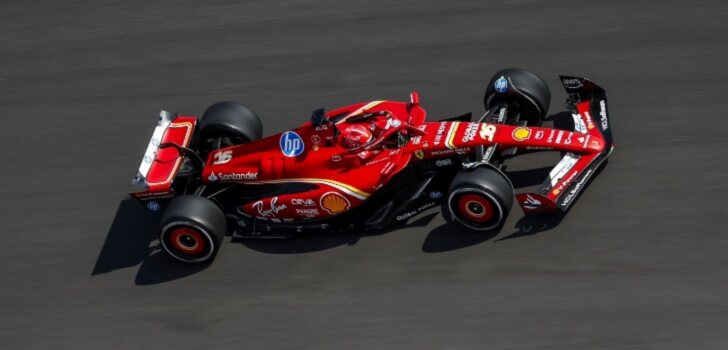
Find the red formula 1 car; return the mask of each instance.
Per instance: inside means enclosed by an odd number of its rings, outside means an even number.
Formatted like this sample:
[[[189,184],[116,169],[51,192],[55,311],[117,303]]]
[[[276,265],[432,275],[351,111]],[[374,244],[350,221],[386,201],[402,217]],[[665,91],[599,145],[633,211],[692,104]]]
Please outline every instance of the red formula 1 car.
[[[350,228],[364,230],[386,228],[403,222],[423,211],[440,204],[447,221],[477,231],[492,231],[500,228],[513,205],[514,186],[502,170],[505,160],[524,153],[538,151],[560,151],[563,155],[537,192],[514,195],[526,214],[567,210],[590,178],[611,153],[613,146],[604,90],[585,78],[561,76],[561,81],[568,94],[566,104],[574,119],[573,131],[540,127],[550,105],[550,92],[544,81],[533,73],[518,69],[503,69],[490,80],[485,93],[486,114],[472,122],[470,114],[438,121],[427,121],[417,93],[413,92],[408,102],[374,101],[347,106],[328,111],[316,110],[308,121],[298,128],[262,138],[262,123],[250,109],[230,102],[217,103],[208,108],[201,118],[162,113],[133,184],[144,187],[146,191],[132,194],[153,211],[163,210],[160,232],[161,246],[173,257],[186,262],[203,262],[213,257],[228,229],[236,237],[259,238],[283,238],[303,232]]]

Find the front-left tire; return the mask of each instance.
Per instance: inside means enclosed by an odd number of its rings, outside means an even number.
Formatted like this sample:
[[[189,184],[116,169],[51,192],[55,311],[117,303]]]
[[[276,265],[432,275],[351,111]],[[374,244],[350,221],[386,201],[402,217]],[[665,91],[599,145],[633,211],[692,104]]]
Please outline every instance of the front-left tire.
[[[166,209],[160,222],[160,242],[164,251],[176,259],[188,263],[199,263],[211,261],[217,253],[225,235],[227,227],[227,221],[221,209],[212,201],[204,197],[188,195],[175,198]]]
[[[490,167],[478,167],[473,169],[465,169],[456,175],[451,183],[447,199],[443,206],[443,215],[447,222],[456,224],[472,231],[488,233],[496,231],[502,227],[512,207],[514,195],[513,187],[509,179],[500,171]]]

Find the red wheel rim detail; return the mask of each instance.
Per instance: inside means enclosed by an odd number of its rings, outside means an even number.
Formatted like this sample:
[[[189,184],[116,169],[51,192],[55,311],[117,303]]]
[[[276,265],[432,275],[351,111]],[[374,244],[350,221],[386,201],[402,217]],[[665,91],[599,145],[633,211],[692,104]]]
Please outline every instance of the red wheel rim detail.
[[[492,220],[494,213],[494,207],[490,200],[480,195],[469,193],[461,196],[458,200],[458,208],[461,215],[468,220],[477,223],[484,223]]]
[[[190,256],[199,254],[204,251],[206,244],[202,234],[194,228],[186,227],[180,227],[173,230],[170,235],[170,243],[175,250],[186,255],[190,255]]]

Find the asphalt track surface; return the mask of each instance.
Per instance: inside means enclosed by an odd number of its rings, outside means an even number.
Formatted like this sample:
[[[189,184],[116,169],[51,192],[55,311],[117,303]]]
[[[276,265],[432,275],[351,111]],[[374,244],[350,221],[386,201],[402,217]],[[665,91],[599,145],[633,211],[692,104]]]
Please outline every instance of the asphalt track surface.
[[[128,1],[1,1],[0,6],[0,223],[0,349],[13,349],[307,348],[349,349],[728,349],[728,245],[726,108],[728,7],[724,1],[570,1],[426,2],[257,1],[173,2]],[[417,90],[432,119],[472,111],[480,114],[485,81],[498,69],[511,66],[528,68],[543,75],[553,90],[552,112],[557,112],[563,95],[556,76],[565,73],[587,76],[607,88],[617,149],[603,170],[564,219],[525,219],[517,207],[498,236],[476,236],[452,230],[433,212],[404,229],[373,235],[318,235],[281,242],[230,242],[229,237],[211,266],[182,266],[159,252],[154,237],[155,217],[125,197],[160,108],[199,115],[212,102],[235,99],[254,108],[264,119],[266,134],[297,126],[315,109],[380,98],[405,99],[411,90]]]

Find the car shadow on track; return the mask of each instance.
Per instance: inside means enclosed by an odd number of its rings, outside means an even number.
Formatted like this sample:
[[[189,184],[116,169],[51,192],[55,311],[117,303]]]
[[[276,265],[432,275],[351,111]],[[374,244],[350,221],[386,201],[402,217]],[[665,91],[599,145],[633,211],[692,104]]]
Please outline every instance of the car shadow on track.
[[[211,262],[193,264],[183,263],[174,259],[159,249],[155,249],[142,263],[137,273],[135,280],[135,284],[140,285],[151,285],[171,281],[191,275],[207,269],[211,264]]]
[[[550,230],[558,226],[565,216],[565,213],[559,212],[555,213],[538,214],[523,216],[515,225],[515,232],[508,234],[503,237],[499,238],[494,242],[498,242],[511,239],[533,235]]]
[[[353,230],[346,230],[338,232],[317,233],[302,235],[280,240],[269,240],[239,239],[232,241],[243,245],[248,248],[260,252],[272,254],[294,254],[309,253],[326,250],[346,245],[349,246],[356,244],[361,238],[384,235],[389,233],[407,228],[425,227],[438,213],[428,213],[412,221],[405,225],[386,230],[381,230],[361,232]]]
[[[158,244],[156,230],[160,216],[147,210],[134,199],[126,199],[121,202],[91,274],[93,276],[139,265],[135,280],[136,285],[151,285],[179,279],[202,271],[209,267],[211,263],[195,264],[186,264],[178,262],[161,251]],[[412,221],[406,225],[387,230],[362,232],[348,231],[313,234],[281,240],[239,240],[233,239],[233,243],[241,244],[250,249],[268,254],[297,254],[318,252],[346,245],[354,245],[362,238],[382,235],[408,228],[426,227],[440,213],[430,212]],[[422,246],[422,251],[428,253],[440,253],[464,248],[492,240],[503,231],[485,234],[471,233],[449,223],[437,227],[428,234]],[[527,236],[552,229],[560,223],[564,213],[525,216],[517,222],[515,232],[496,240],[496,242],[509,239]]]
[[[423,216],[406,225],[383,231],[369,231],[364,233],[351,231],[311,234],[279,240],[265,240],[235,239],[234,242],[256,251],[269,254],[301,254],[318,252],[338,247],[355,245],[361,238],[377,236],[387,234],[407,228],[425,227],[440,213],[431,213]],[[445,223],[430,231],[422,245],[422,251],[428,253],[438,253],[456,250],[476,245],[494,239],[508,229],[503,228],[489,233],[474,233],[455,225]],[[550,230],[557,226],[564,217],[563,213],[524,216],[515,224],[515,231],[494,241],[498,242],[504,240],[528,236]]]
[[[486,233],[477,233],[469,232],[453,224],[445,224],[437,227],[429,233],[422,245],[422,251],[428,253],[434,253],[445,252],[464,248],[482,243],[490,240],[498,235],[498,231]]]
[[[154,229],[157,225],[159,218],[143,208],[136,200],[128,198],[121,201],[117,210],[116,214],[107,234],[106,238],[91,274],[96,275],[138,265],[149,255],[151,242],[156,239]]]
[[[146,285],[160,283],[177,279],[196,273],[207,268],[210,264],[181,264],[159,250],[156,229],[159,223],[160,215],[147,210],[136,200],[128,197],[120,202],[116,215],[110,227],[104,243],[91,274],[93,276],[135,266],[140,264],[135,280],[137,285]]]
[[[422,244],[422,251],[428,253],[440,253],[464,248],[492,240],[508,230],[504,228],[488,233],[476,233],[452,224],[444,224],[433,229]],[[523,216],[515,225],[515,231],[493,241],[498,242],[505,240],[533,235],[555,228],[561,221],[565,214],[563,213],[552,213],[548,214],[543,214]]]
[[[343,246],[355,245],[361,238],[382,235],[407,228],[426,227],[438,213],[427,213],[404,226],[396,227],[388,230],[361,232],[347,230],[339,232],[309,234],[282,240],[266,240],[234,239],[233,241],[253,250],[270,254],[297,254],[317,252]],[[445,252],[465,248],[491,240],[498,236],[506,229],[484,234],[471,232],[451,224],[444,224],[437,227],[430,232],[423,243],[422,252],[432,253]],[[524,216],[516,223],[514,232],[510,233],[496,241],[532,235],[552,229],[558,225],[565,215],[561,213]],[[552,167],[539,168],[506,172],[516,188],[521,188],[541,184]]]

